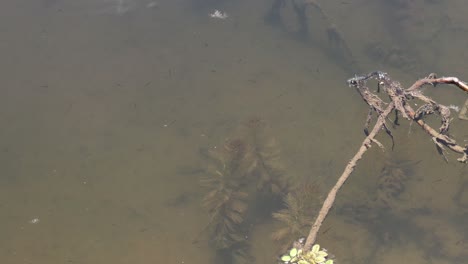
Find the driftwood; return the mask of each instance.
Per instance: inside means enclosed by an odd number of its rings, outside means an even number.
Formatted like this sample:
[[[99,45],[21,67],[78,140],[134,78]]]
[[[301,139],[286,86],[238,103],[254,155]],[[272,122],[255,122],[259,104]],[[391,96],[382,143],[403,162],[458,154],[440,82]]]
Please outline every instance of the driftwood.
[[[468,93],[468,84],[454,77],[447,77],[437,78],[435,74],[431,74],[427,77],[416,81],[409,89],[404,89],[399,82],[391,80],[386,73],[377,71],[361,76],[357,76],[348,80],[349,86],[356,88],[365,102],[369,105],[370,109],[365,125],[364,131],[367,136],[364,140],[355,156],[350,161],[342,174],[327,196],[306,240],[303,250],[308,252],[315,243],[318,232],[329,211],[333,205],[337,193],[353,171],[358,162],[366,151],[371,147],[373,142],[383,149],[383,145],[374,138],[381,130],[385,130],[388,135],[393,139],[392,133],[385,123],[389,115],[395,110],[396,117],[394,122],[399,122],[397,118],[399,113],[405,119],[416,122],[432,139],[439,153],[448,161],[444,153],[446,148],[463,155],[456,160],[464,163],[468,163],[468,145],[462,146],[456,143],[456,141],[448,135],[449,126],[452,119],[450,116],[450,108],[435,101],[422,93],[421,88],[426,85],[450,84],[454,85]],[[375,94],[370,91],[366,84],[369,79],[375,79],[378,83],[378,89],[382,88],[384,92],[388,95],[391,101],[387,104]],[[431,114],[439,114],[441,121],[441,125],[437,131],[424,122],[423,118]],[[415,110],[408,104],[409,100],[418,99],[424,102],[422,106]],[[372,119],[372,112],[377,112],[378,117],[373,129],[369,132],[368,127]],[[465,111],[468,104],[468,99],[462,110]]]

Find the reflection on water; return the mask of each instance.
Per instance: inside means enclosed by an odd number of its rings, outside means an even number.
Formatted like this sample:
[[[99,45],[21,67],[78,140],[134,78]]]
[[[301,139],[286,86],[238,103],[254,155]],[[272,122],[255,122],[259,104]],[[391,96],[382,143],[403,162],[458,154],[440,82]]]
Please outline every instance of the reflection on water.
[[[272,135],[280,146],[286,173],[297,186],[309,181],[329,189],[363,139],[362,128],[368,110],[357,93],[346,86],[345,80],[360,71],[384,70],[407,86],[416,79],[435,71],[467,80],[467,24],[463,0],[445,1],[304,1],[126,0],[42,1],[20,0],[0,3],[1,52],[0,141],[0,259],[6,263],[215,263],[217,257],[208,236],[202,236],[196,244],[191,243],[211,220],[201,203],[207,191],[198,184],[205,171],[206,161],[200,150],[218,147],[242,121],[255,115],[267,121]],[[453,154],[448,165],[437,154],[427,136],[413,126],[403,122],[394,129],[395,151],[370,149],[340,193],[333,213],[327,219],[319,236],[319,243],[334,253],[340,263],[391,263],[403,261],[417,263],[461,263],[468,257],[467,208],[468,204],[466,166],[455,163]],[[281,224],[259,207],[251,212],[245,225],[249,250],[255,259],[252,263],[274,263],[279,251],[270,236]],[[466,99],[456,90],[437,86],[426,90],[426,94],[446,104],[461,105]],[[463,141],[468,137],[468,122],[454,121],[451,132]],[[215,9],[230,14],[225,20],[209,17]],[[278,198],[275,203],[265,203],[279,210],[287,209]],[[257,194],[253,188],[247,190],[252,197]]]

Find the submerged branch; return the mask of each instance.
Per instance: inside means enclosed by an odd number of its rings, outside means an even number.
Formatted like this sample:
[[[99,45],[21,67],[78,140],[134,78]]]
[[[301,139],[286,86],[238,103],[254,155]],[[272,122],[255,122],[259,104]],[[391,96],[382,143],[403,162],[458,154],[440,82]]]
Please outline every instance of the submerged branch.
[[[358,151],[355,155],[350,161],[342,174],[335,185],[330,191],[326,198],[320,211],[314,223],[311,228],[305,244],[304,249],[306,251],[310,250],[312,246],[315,242],[318,232],[329,211],[333,205],[337,193],[353,171],[358,162],[362,157],[365,152],[371,147],[371,144],[374,140],[374,138],[382,128],[384,125],[386,117],[393,111],[395,107],[393,103],[390,103],[388,107],[385,110],[379,117],[373,129],[365,139],[361,145]]]
[[[447,77],[437,78],[432,74],[428,77],[418,80],[409,89],[403,89],[400,83],[390,79],[386,73],[377,71],[361,76],[357,76],[348,80],[349,87],[355,87],[363,99],[370,107],[370,111],[366,121],[365,132],[367,136],[362,143],[358,151],[350,161],[335,185],[333,186],[324,202],[320,211],[310,231],[304,246],[304,251],[310,251],[315,242],[318,232],[329,211],[333,205],[338,191],[343,185],[353,171],[358,162],[366,151],[371,147],[372,143],[375,143],[382,148],[382,144],[375,140],[375,137],[383,128],[393,141],[393,137],[385,122],[389,114],[394,110],[403,117],[408,120],[416,122],[421,128],[431,136],[439,152],[447,160],[444,154],[444,146],[455,152],[463,155],[456,160],[464,163],[468,162],[468,145],[462,146],[457,144],[455,140],[448,135],[449,125],[452,120],[449,108],[437,102],[422,94],[420,88],[425,85],[450,84],[454,85],[468,93],[468,85],[455,77]],[[391,101],[386,107],[384,102],[366,86],[367,81],[371,79],[376,79],[379,85],[389,97]],[[427,115],[434,113],[438,113],[441,119],[442,124],[438,131],[427,124],[423,119]],[[426,103],[415,111],[407,102],[415,98]],[[377,114],[378,118],[373,128],[369,134],[368,127],[374,110]],[[467,102],[464,107],[468,106]],[[465,112],[465,108],[461,109]]]

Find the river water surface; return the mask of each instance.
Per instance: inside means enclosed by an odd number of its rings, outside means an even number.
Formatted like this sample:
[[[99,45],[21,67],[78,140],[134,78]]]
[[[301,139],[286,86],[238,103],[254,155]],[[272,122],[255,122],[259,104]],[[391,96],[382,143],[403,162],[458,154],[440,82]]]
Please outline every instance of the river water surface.
[[[376,0],[339,1],[211,0],[11,0],[0,3],[0,260],[4,264],[30,264],[219,263],[220,259],[206,234],[199,235],[210,220],[201,203],[206,191],[199,183],[207,165],[203,150],[219,147],[251,118],[264,120],[279,144],[287,173],[297,184],[311,179],[323,186],[322,199],[364,139],[363,128],[368,109],[358,94],[345,84],[348,78],[375,70],[386,71],[405,86],[432,72],[468,80],[468,24],[465,0]],[[382,134],[379,138],[386,147],[385,152],[375,147],[366,154],[339,194],[334,208],[324,224],[318,242],[334,254],[338,263],[464,263],[468,257],[468,167],[456,162],[457,154],[448,152],[449,163],[439,156],[430,138],[414,124],[400,120],[401,125],[394,128],[395,150],[391,151],[391,141]],[[276,263],[279,252],[269,236],[277,224],[272,218],[263,216],[249,222],[248,240],[253,263]],[[402,186],[390,206],[373,203],[380,178],[389,176],[388,169],[404,172],[405,178],[396,183]],[[443,103],[461,106],[467,96],[455,88],[439,86],[425,89],[426,94]],[[454,118],[450,133],[463,145],[468,139],[468,123]],[[227,18],[211,17],[217,9]]]

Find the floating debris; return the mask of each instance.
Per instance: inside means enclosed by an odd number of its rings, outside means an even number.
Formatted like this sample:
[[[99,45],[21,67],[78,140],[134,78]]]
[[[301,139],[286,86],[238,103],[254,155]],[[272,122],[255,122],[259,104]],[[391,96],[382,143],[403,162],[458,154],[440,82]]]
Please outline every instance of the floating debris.
[[[228,18],[228,14],[226,12],[218,11],[220,10],[215,10],[214,12],[210,14],[210,17],[215,18],[221,19],[225,19]]]
[[[40,222],[40,219],[39,218],[36,218],[32,219],[28,222],[31,224],[36,224]]]

